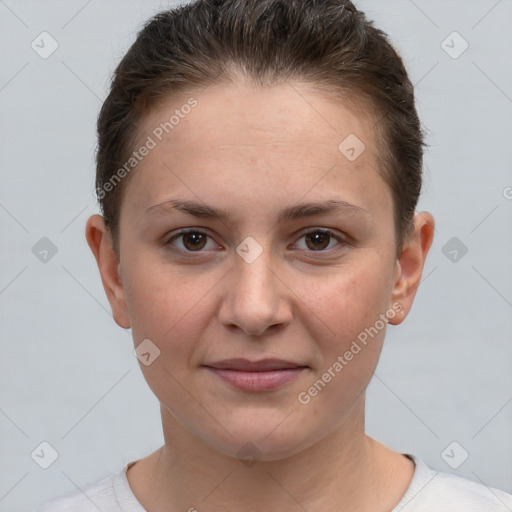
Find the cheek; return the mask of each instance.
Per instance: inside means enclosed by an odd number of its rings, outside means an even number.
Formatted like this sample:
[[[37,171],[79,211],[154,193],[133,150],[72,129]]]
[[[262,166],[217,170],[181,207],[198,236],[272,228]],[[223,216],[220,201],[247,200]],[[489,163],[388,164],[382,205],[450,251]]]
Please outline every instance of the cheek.
[[[192,279],[179,274],[169,267],[158,269],[157,264],[143,266],[139,265],[135,266],[128,282],[126,300],[131,320],[133,340],[136,346],[147,338],[158,347],[159,352],[158,357],[148,365],[140,363],[141,370],[147,383],[155,395],[162,403],[173,404],[174,409],[190,410],[190,393],[195,395],[196,391],[188,379],[194,356],[203,326],[201,319],[207,317],[204,309],[207,303],[205,294],[211,286],[208,279]]]
[[[371,327],[389,307],[392,288],[392,277],[391,266],[383,264],[382,258],[367,256],[364,262],[362,257],[355,263],[348,264],[321,281],[312,279],[309,284],[306,279],[303,292],[305,305],[324,326],[323,330],[327,335],[323,342],[327,352],[342,350],[364,330]],[[317,343],[322,343],[322,337]]]
[[[162,265],[162,261],[152,261],[148,258],[134,258],[126,266],[128,278],[125,286],[126,302],[131,321],[133,336],[136,344],[147,338],[153,341],[174,366],[185,365],[195,346],[195,342],[212,312],[207,309],[209,305],[208,292],[214,288],[219,278],[206,271],[201,273],[197,271],[188,274],[182,269],[168,265]]]
[[[318,349],[317,366],[306,386],[300,390],[302,394],[297,396],[298,401],[306,407],[312,417],[325,417],[325,429],[328,430],[338,424],[351,409],[368,386],[379,360],[387,325],[380,315],[385,314],[389,306],[389,284],[383,273],[366,267],[355,269],[351,272],[340,273],[328,281],[322,289],[316,288],[315,294],[309,294],[304,310],[311,310],[308,317],[316,324],[316,328],[309,324],[309,329],[314,336],[314,341]]]
[[[355,263],[339,269],[321,284],[306,283],[303,294],[308,298],[304,300],[304,318],[308,318],[310,323],[308,328],[313,336],[318,355],[316,369],[310,380],[308,388],[302,390],[305,394],[303,400],[309,400],[315,414],[322,414],[322,408],[328,403],[341,413],[350,409],[356,399],[366,389],[378,363],[384,340],[387,324],[381,317],[389,308],[392,278],[391,266],[383,261],[382,255],[366,253]]]

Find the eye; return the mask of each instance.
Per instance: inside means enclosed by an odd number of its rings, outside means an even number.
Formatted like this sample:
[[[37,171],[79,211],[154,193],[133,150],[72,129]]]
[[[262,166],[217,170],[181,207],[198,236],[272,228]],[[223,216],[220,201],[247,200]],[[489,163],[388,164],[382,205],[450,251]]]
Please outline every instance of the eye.
[[[342,245],[345,241],[342,237],[329,230],[322,229],[316,228],[302,234],[301,238],[304,238],[306,241],[306,250],[315,251],[325,251],[328,247],[330,251],[329,246],[333,239],[339,242],[337,245]]]
[[[200,252],[207,244],[208,237],[210,238],[208,234],[202,231],[195,229],[183,229],[168,239],[163,245],[171,245],[184,252]],[[174,244],[174,241],[181,241],[181,247]]]
[[[208,239],[212,238],[205,232],[192,227],[187,229],[183,229],[166,240],[163,245],[170,245],[179,251],[184,252],[202,252],[203,249],[208,249]],[[301,250],[320,252],[326,252],[331,251],[333,239],[339,242],[334,247],[343,245],[345,241],[341,236],[336,234],[330,230],[316,228],[303,233],[300,238],[306,241],[305,247],[296,247],[301,244],[295,244],[295,247]]]

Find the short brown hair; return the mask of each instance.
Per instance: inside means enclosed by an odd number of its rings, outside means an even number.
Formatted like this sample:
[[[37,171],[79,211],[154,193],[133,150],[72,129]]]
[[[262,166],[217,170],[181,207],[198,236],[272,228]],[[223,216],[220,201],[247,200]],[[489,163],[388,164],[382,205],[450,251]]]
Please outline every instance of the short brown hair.
[[[115,70],[109,94],[102,106],[97,125],[98,135],[96,189],[102,212],[118,251],[118,227],[122,195],[127,179],[115,184],[111,180],[122,165],[131,157],[142,117],[162,101],[213,84],[234,81],[240,73],[258,84],[272,86],[289,80],[306,81],[337,93],[342,99],[364,107],[372,113],[381,162],[379,171],[391,190],[394,204],[395,241],[398,254],[412,227],[412,220],[421,190],[424,135],[415,107],[414,91],[401,58],[385,33],[378,29],[349,0],[197,0],[191,3],[158,13],[147,22]],[[106,187],[109,182],[115,186]]]

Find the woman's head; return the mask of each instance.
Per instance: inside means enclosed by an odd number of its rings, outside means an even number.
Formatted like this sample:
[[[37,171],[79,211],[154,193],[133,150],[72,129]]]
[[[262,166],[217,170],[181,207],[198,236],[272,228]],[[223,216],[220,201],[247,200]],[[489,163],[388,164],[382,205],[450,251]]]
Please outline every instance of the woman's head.
[[[372,138],[379,155],[377,170],[389,186],[393,199],[397,255],[412,226],[412,220],[421,189],[423,134],[414,103],[414,91],[401,59],[384,34],[347,0],[202,0],[158,14],[146,24],[116,70],[109,95],[104,104],[98,122],[98,140],[96,188],[103,214],[117,248],[119,240],[119,222],[123,193],[141,158],[132,156],[140,147],[141,124],[151,111],[170,98],[193,94],[212,84],[232,83],[240,79],[268,87],[289,82],[310,84],[342,100],[345,104],[372,116]],[[166,127],[149,134],[155,143],[179,122],[183,113],[177,112],[172,120],[168,115]],[[340,133],[340,144],[344,134]]]
[[[300,452],[334,432],[347,440],[364,426],[364,393],[379,359],[387,323],[400,324],[411,308],[433,233],[433,218],[427,213],[413,216],[421,181],[421,138],[410,84],[400,61],[386,41],[348,2],[238,0],[223,2],[200,2],[158,15],[144,30],[120,66],[99,120],[98,182],[108,223],[99,215],[89,218],[86,234],[99,266],[103,282],[117,324],[132,330],[146,380],[161,403],[165,434],[187,443],[192,438],[221,453],[236,455],[246,442],[256,445],[264,458],[279,459]],[[274,375],[225,374],[226,361],[236,358],[255,363],[275,358],[296,369]],[[108,192],[104,186],[120,167],[126,169],[119,182]],[[288,375],[294,378],[284,383],[273,379]]]

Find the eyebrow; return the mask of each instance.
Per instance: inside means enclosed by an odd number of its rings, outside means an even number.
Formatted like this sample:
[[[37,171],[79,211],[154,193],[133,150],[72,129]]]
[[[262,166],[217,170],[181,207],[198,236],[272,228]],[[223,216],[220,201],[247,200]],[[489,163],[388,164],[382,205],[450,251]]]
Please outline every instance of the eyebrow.
[[[369,212],[362,207],[342,200],[329,200],[321,202],[311,202],[303,203],[288,207],[280,212],[278,218],[278,222],[288,222],[293,220],[317,215],[330,213],[355,214],[369,216]],[[215,219],[227,222],[232,221],[232,215],[228,212],[204,203],[188,200],[169,199],[161,203],[152,206],[146,210],[146,213],[152,214],[161,214],[172,213],[172,210],[178,210],[199,218]]]

